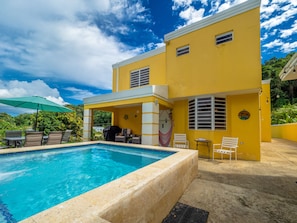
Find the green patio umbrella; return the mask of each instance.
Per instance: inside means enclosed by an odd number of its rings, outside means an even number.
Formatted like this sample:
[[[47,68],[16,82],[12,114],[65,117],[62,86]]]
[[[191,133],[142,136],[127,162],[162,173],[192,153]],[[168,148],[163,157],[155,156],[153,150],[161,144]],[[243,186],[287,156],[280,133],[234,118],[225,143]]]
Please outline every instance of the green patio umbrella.
[[[45,98],[38,96],[31,96],[30,97],[26,97],[6,98],[2,98],[0,99],[0,103],[16,107],[32,109],[37,110],[36,116],[36,120],[34,129],[36,130],[37,125],[38,111],[42,111],[57,112],[72,112],[72,110],[68,108],[48,100]]]

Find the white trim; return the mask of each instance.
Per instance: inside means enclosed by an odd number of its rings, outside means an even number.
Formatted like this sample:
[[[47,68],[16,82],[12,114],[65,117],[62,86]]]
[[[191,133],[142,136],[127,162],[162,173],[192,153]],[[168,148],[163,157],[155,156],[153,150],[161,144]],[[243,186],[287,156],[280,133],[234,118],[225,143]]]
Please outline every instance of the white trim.
[[[284,67],[279,74],[279,76],[282,81],[291,80],[296,80],[297,78],[297,53],[295,53]]]
[[[270,84],[271,80],[272,79],[265,79],[267,80],[262,80],[262,84]]]
[[[134,62],[135,62],[151,57],[165,52],[166,50],[165,46],[162,46],[162,47],[149,51],[140,55],[138,55],[134,57],[128,59],[112,65],[112,67],[113,69],[130,64]]]
[[[135,88],[128,90],[106,94],[95,96],[83,99],[84,105],[96,104],[101,103],[118,101],[132,99],[140,98],[150,96],[154,96],[164,100],[168,101],[168,86],[166,85],[151,85],[147,86],[143,86],[138,88]]]
[[[215,127],[216,120],[215,119],[215,97],[212,97],[211,100],[211,130],[216,130]]]
[[[119,88],[119,68],[118,66],[117,66],[116,70],[117,68],[116,73],[116,92],[118,92]]]
[[[218,13],[212,16],[207,17],[197,22],[196,22],[184,27],[177,30],[169,33],[164,36],[164,42],[167,42],[171,40],[179,37],[189,33],[208,26],[213,24],[224,20],[235,16],[240,14],[258,7],[260,7],[261,1],[262,0],[249,0],[247,1],[242,3],[234,6],[228,9]]]

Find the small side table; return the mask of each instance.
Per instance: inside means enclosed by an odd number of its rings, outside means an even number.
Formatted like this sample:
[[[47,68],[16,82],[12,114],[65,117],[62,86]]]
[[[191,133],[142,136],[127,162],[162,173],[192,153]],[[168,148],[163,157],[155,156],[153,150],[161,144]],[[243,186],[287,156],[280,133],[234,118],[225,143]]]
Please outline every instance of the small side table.
[[[208,147],[208,157],[210,160],[210,145],[209,144],[211,141],[207,139],[203,138],[199,138],[195,139],[196,144],[196,148],[198,151],[198,147],[199,143],[203,143],[207,145],[206,146]]]

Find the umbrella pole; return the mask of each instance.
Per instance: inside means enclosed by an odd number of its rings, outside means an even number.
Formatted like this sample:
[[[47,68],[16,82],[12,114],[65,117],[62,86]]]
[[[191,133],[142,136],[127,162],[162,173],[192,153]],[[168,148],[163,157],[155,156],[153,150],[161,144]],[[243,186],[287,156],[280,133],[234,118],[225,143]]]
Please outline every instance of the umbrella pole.
[[[38,104],[36,116],[36,118],[34,130],[37,131],[37,124],[38,114],[38,109],[39,111],[38,107],[39,109],[39,104]]]

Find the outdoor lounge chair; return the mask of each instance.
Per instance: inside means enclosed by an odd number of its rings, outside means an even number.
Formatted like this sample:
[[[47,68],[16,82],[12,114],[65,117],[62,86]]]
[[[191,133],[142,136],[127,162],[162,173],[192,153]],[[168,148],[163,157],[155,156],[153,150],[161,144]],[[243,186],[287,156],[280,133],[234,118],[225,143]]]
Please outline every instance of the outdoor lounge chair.
[[[131,129],[123,128],[120,134],[115,136],[115,142],[122,142],[126,143],[128,138],[129,137],[131,133]]]
[[[233,152],[235,155],[235,160],[237,160],[237,154],[238,142],[238,138],[232,137],[223,137],[222,139],[222,143],[220,144],[213,144],[213,161],[214,159],[214,154],[217,153],[221,154],[221,159],[223,159],[223,156],[224,154],[229,155],[229,158],[231,162]]]
[[[49,131],[48,139],[46,143],[46,145],[48,145],[61,144],[62,140],[63,132],[61,131],[51,131],[50,133]]]
[[[72,130],[66,130],[63,134],[62,139],[62,143],[68,143],[71,135]]]
[[[41,146],[42,144],[43,136],[43,132],[35,132],[30,131],[26,132],[25,138],[25,142],[24,146],[26,147],[31,146]]]
[[[184,149],[189,148],[189,140],[188,142],[186,134],[175,133],[174,135],[173,146],[173,147],[178,148],[182,148]]]

